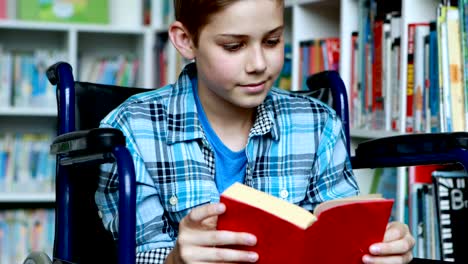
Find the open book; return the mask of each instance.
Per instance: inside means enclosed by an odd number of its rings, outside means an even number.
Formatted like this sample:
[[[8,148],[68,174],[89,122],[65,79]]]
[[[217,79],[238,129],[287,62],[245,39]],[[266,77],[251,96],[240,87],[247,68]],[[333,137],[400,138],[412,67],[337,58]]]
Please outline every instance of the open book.
[[[221,195],[221,202],[225,204],[228,210],[218,218],[217,229],[252,233],[257,236],[257,245],[250,247],[240,247],[240,249],[256,251],[259,255],[259,263],[283,263],[294,264],[315,263],[326,264],[347,263],[345,264],[361,263],[362,255],[367,254],[371,244],[382,241],[391,212],[393,200],[374,196],[360,196],[328,201],[316,206],[313,214],[303,208],[239,183],[235,183]]]

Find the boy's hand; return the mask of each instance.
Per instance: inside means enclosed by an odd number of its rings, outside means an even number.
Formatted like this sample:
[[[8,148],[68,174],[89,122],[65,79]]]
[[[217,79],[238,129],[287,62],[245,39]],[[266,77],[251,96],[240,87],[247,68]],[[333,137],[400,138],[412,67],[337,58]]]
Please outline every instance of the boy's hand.
[[[410,234],[408,226],[402,223],[397,222],[393,222],[388,224],[384,237],[384,241],[381,243],[376,243],[370,246],[370,253],[373,255],[367,255],[363,256],[363,263],[370,264],[392,264],[409,263],[413,257],[411,252],[415,242],[414,238]]]
[[[252,246],[256,244],[256,237],[250,234],[244,233],[216,230],[217,220],[218,215],[224,213],[226,209],[225,204],[208,204],[193,209],[187,216],[183,218],[179,225],[179,233],[176,245],[170,254],[166,263],[223,263],[254,262],[258,260],[258,255],[254,252],[250,252],[225,248],[218,248],[215,246],[236,245],[243,245]]]

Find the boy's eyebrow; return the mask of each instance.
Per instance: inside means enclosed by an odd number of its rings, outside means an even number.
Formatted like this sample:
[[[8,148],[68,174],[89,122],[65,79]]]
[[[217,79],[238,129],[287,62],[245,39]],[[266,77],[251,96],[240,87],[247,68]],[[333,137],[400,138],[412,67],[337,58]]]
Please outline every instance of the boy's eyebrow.
[[[238,34],[219,34],[218,36],[224,37],[228,37],[241,38],[248,37],[248,35]],[[280,31],[284,29],[284,25],[282,25],[267,32],[265,35],[269,35]]]

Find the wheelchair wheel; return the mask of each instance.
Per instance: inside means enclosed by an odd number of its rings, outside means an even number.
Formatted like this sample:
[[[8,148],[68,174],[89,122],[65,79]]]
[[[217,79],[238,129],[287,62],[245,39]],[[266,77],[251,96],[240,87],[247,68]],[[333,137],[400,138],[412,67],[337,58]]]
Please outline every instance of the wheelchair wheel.
[[[29,254],[23,264],[52,264],[52,262],[50,258],[45,253],[41,252],[33,252]]]

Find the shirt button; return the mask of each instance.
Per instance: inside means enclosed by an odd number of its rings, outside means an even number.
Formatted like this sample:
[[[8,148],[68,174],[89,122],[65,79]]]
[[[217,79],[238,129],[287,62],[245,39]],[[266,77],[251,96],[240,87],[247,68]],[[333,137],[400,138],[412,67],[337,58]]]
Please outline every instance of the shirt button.
[[[169,203],[174,206],[178,203],[178,199],[175,195],[171,195],[173,196],[169,199]]]
[[[280,197],[284,199],[288,197],[289,194],[287,190],[285,189],[284,189],[280,191]]]

